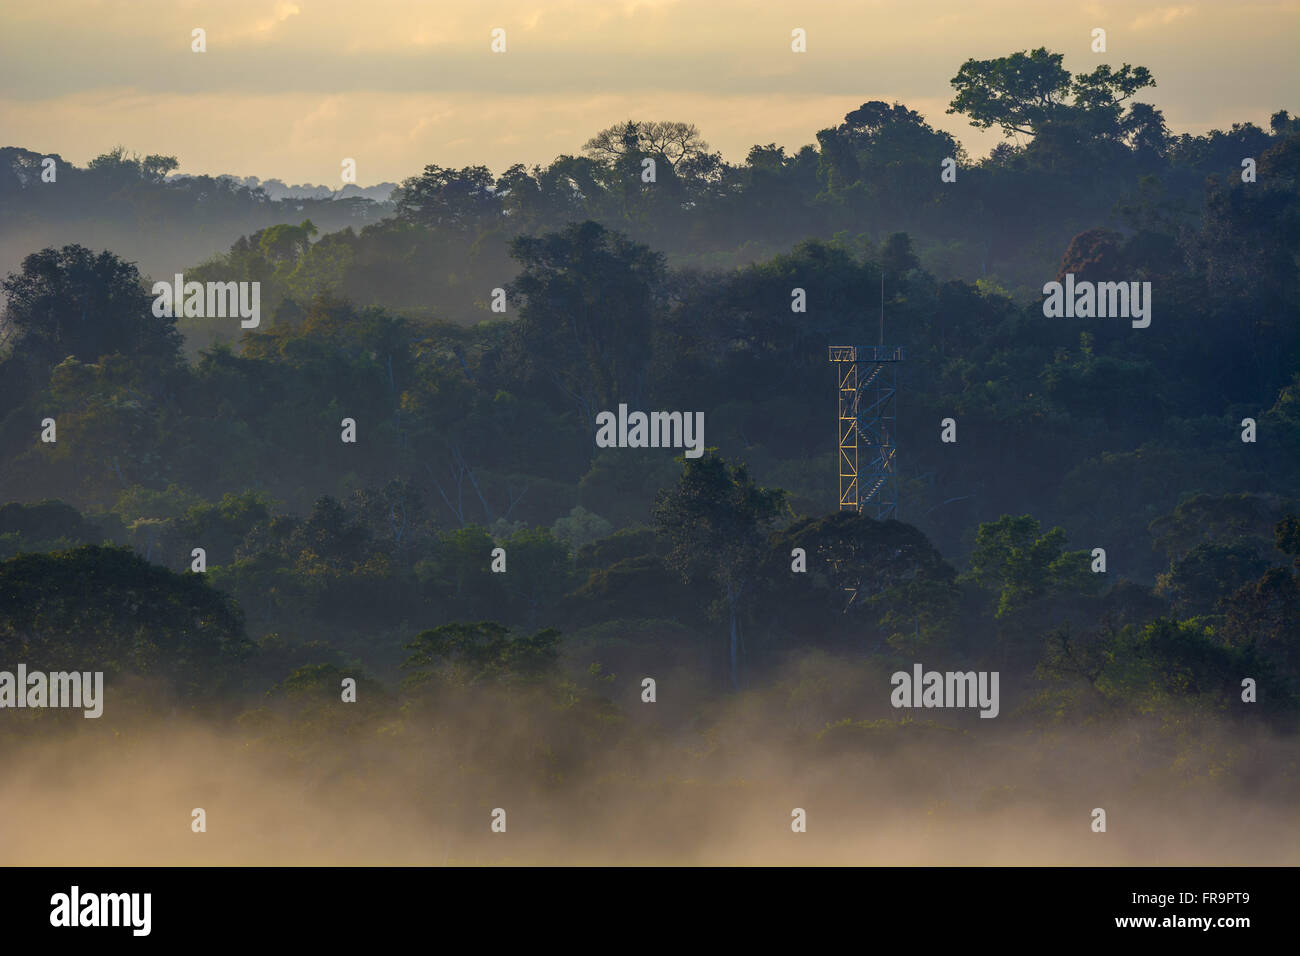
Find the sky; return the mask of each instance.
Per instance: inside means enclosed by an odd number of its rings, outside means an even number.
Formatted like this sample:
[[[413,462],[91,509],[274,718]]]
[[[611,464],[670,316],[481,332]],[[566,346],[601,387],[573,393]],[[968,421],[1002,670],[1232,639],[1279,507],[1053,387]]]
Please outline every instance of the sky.
[[[175,155],[182,173],[230,174],[341,186],[342,161],[354,158],[358,185],[403,180],[432,162],[442,166],[486,165],[497,175],[516,162],[545,164],[562,154],[576,154],[597,131],[626,119],[691,121],[728,162],[742,163],[751,145],[773,143],[795,151],[867,100],[900,101],[958,138],[973,157],[983,155],[1003,137],[945,113],[952,96],[950,81],[967,58],[988,58],[1043,46],[1064,54],[1067,70],[1087,71],[1102,63],[1147,65],[1159,85],[1137,97],[1163,110],[1171,131],[1198,133],[1248,120],[1263,125],[1278,108],[1300,113],[1300,2],[1074,2],[1070,0],[329,0],[40,0],[31,4],[5,0],[0,6],[0,144],[58,154],[79,165],[119,145],[134,153]],[[192,53],[192,30],[206,30],[206,53]],[[1092,30],[1105,29],[1107,52],[1092,52]],[[807,53],[791,52],[795,28],[806,31]],[[494,28],[505,30],[505,53],[491,52]]]

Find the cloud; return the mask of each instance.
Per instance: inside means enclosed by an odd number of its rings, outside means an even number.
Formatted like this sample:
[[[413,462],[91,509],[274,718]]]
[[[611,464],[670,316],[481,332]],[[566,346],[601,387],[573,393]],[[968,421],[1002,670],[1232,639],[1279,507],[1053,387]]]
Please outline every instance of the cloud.
[[[1130,29],[1137,31],[1143,30],[1153,26],[1162,26],[1167,25],[1175,20],[1195,13],[1195,7],[1188,5],[1163,7],[1137,17],[1131,22]]]
[[[300,13],[300,9],[295,3],[281,2],[276,4],[274,14],[270,17],[258,20],[253,27],[253,32],[262,35],[269,34],[277,25]]]
[[[1128,35],[1123,57],[1150,68],[1161,85],[1147,96],[1175,129],[1196,132],[1242,119],[1263,122],[1293,96],[1297,6],[1256,1],[1248,18],[1229,5],[1106,0],[1106,13],[1063,28],[1057,6],[1029,0],[949,0],[921,6],[910,0],[827,0],[783,10],[736,0],[689,4],[674,0],[497,0],[487,9],[474,0],[368,0],[359,13],[346,5],[284,0],[224,0],[219,4],[149,0],[88,6],[84,0],[46,0],[0,7],[0,112],[10,144],[61,152],[82,162],[120,143],[138,151],[178,155],[186,172],[236,172],[315,182],[336,175],[340,157],[364,158],[362,182],[403,179],[430,162],[503,168],[575,152],[595,131],[627,117],[694,122],[729,161],[740,162],[754,143],[775,142],[795,151],[868,99],[898,100],[957,137],[976,156],[1003,140],[997,131],[979,131],[945,111],[953,93],[949,81],[964,59],[992,57],[1045,44],[1066,54],[1067,69],[1092,69],[1088,29],[1111,23]],[[498,25],[510,31],[509,54],[491,54],[489,30]],[[804,57],[790,53],[790,29],[807,28],[811,51]],[[190,53],[190,30],[197,25],[208,29],[208,54]]]
[[[262,43],[278,40],[277,27],[301,13],[301,8],[295,3],[280,0],[274,4],[270,13],[252,13],[251,20],[242,20],[243,25],[234,24],[225,30],[225,40],[233,45],[234,41],[250,40]],[[243,14],[242,10],[231,10],[232,15]]]

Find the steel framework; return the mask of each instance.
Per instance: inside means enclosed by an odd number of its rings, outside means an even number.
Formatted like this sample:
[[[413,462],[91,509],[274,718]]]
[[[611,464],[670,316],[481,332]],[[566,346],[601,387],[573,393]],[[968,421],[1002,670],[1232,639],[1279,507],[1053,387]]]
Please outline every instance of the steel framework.
[[[838,400],[839,488],[840,510],[873,511],[877,521],[898,517],[897,449],[896,434],[897,364],[903,360],[902,347],[829,346],[829,361],[836,365]],[[860,467],[860,446],[868,451],[865,467]]]
[[[829,359],[836,367],[838,386],[839,504],[840,510],[860,510],[858,495],[858,427],[859,399],[856,346],[829,346]]]
[[[896,426],[897,364],[903,360],[902,347],[829,346],[828,359],[836,368],[838,401],[839,491],[840,510],[862,511],[870,506],[877,520],[898,519],[898,504]],[[861,581],[843,587],[846,594],[845,613],[855,604]],[[866,468],[860,468],[860,443],[867,451]]]

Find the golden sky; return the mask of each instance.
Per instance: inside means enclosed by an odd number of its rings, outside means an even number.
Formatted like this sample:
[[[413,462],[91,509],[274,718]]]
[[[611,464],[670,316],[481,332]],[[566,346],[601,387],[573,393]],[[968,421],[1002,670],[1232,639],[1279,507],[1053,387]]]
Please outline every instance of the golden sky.
[[[402,180],[431,162],[450,167],[484,163],[498,174],[513,162],[546,163],[561,153],[577,153],[592,133],[625,119],[689,121],[731,162],[742,162],[751,144],[772,142],[794,151],[868,99],[901,101],[981,155],[1002,138],[944,113],[951,96],[950,80],[965,59],[991,57],[1040,46],[1065,54],[1065,67],[1080,72],[1101,63],[1146,65],[1159,85],[1138,97],[1163,109],[1173,132],[1201,132],[1247,119],[1263,125],[1276,109],[1300,110],[1300,2],[1073,2],[1069,0],[466,0],[6,0],[0,8],[0,143],[60,154],[79,164],[119,144],[134,152],[177,155],[181,172],[245,175],[338,186],[341,160],[355,158],[359,185]],[[1092,28],[1107,30],[1107,53],[1091,52]],[[207,53],[191,53],[191,30],[206,30]],[[791,53],[791,30],[806,30],[807,53]],[[491,30],[506,30],[506,53],[491,53]]]

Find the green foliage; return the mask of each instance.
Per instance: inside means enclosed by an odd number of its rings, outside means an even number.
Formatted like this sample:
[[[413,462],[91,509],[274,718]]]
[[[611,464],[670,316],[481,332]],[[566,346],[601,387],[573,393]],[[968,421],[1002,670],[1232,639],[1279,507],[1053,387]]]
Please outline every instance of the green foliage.
[[[499,577],[490,572],[490,556],[495,543],[481,527],[472,526],[440,534],[428,557],[416,564],[415,573],[420,582],[432,590],[435,598],[448,616],[454,619],[472,613],[487,614],[504,599]]]
[[[1131,625],[1079,639],[1066,627],[1051,634],[1038,674],[1052,681],[1082,681],[1090,688],[1102,708],[1123,713],[1155,713],[1181,699],[1211,711],[1223,712],[1240,695],[1240,675],[1260,672],[1261,661],[1250,652],[1223,644],[1212,632],[1195,623],[1162,618],[1140,627]]]
[[[653,530],[642,525],[622,529],[608,536],[580,547],[575,556],[575,566],[579,571],[609,566],[620,560],[637,556],[658,554],[660,541]]]
[[[517,609],[513,618],[522,620],[530,627],[536,626],[541,616],[549,611],[569,588],[571,569],[568,546],[553,535],[549,529],[520,529],[503,542],[507,555],[506,587],[509,605]]]
[[[1228,644],[1259,655],[1278,675],[1283,694],[1300,704],[1300,558],[1294,557],[1300,549],[1297,545],[1297,522],[1295,514],[1286,514],[1275,526],[1275,539],[1279,551],[1294,556],[1290,567],[1270,567],[1254,580],[1245,583],[1229,596],[1221,598],[1217,607],[1224,615],[1222,633]]]
[[[518,326],[519,347],[526,362],[574,403],[590,427],[599,411],[615,407],[619,399],[636,408],[642,391],[657,289],[664,272],[663,256],[589,220],[537,238],[522,236],[515,239],[510,250],[523,269],[508,290],[523,301]]]
[[[621,122],[545,166],[514,165],[494,181],[484,167],[426,167],[385,206],[344,199],[279,202],[228,178],[166,179],[176,161],[115,151],[80,169],[59,159],[59,191],[27,189],[45,154],[0,149],[0,197],[27,250],[74,230],[73,204],[119,229],[121,257],[72,245],[35,252],[5,284],[9,316],[0,333],[0,501],[0,557],[111,540],[129,543],[154,574],[187,568],[192,547],[207,549],[207,586],[242,608],[259,648],[258,691],[305,667],[362,665],[387,679],[395,675],[409,634],[481,619],[501,628],[578,627],[629,654],[662,638],[701,681],[720,663],[737,685],[807,645],[886,658],[935,650],[959,659],[993,656],[1011,687],[1040,657],[1048,633],[1126,633],[1100,675],[1117,687],[1160,686],[1163,700],[1202,699],[1212,669],[1259,664],[1283,698],[1295,680],[1296,552],[1293,489],[1300,481],[1297,213],[1300,131],[1289,113],[1200,135],[1170,135],[1158,110],[1132,100],[1153,81],[1141,66],[1070,74],[1061,56],[1042,49],[962,65],[952,107],[982,126],[1033,136],[976,159],[906,104],[866,101],[797,150],[756,144],[740,165],[722,161],[690,123]],[[900,505],[908,525],[836,513],[829,342],[873,342],[883,308],[886,342],[904,347]],[[151,236],[186,264],[228,244],[187,279],[262,282],[263,326],[246,334],[229,320],[183,320],[193,361],[178,362],[175,324],[153,316],[146,283],[128,262]],[[1153,280],[1176,336],[1042,320],[1042,281],[1067,271],[1079,278]],[[594,449],[592,416],[618,406],[703,410],[715,452],[677,467],[665,449]],[[499,634],[439,644],[448,673],[492,675]],[[132,622],[106,613],[89,640],[132,662]],[[1065,551],[1065,531],[1108,550],[1108,576],[1091,574],[1086,553]],[[959,447],[924,439],[946,416],[960,419]],[[729,619],[727,647],[706,637],[708,611]],[[153,668],[174,652],[162,624],[149,625],[157,648]],[[176,220],[202,234],[200,254],[165,226]],[[1258,445],[1235,441],[1243,416],[1259,422]],[[1182,636],[1138,638],[1164,615]],[[960,189],[939,181],[940,161],[958,160]],[[1259,182],[1239,182],[1241,157],[1259,157]],[[58,418],[56,445],[33,437],[46,415]],[[490,573],[492,547],[508,550],[509,574]],[[342,417],[358,421],[358,444],[339,443]],[[487,308],[496,287],[512,293],[504,316]],[[794,546],[810,554],[807,576],[789,570]],[[653,188],[638,178],[644,157],[659,165]],[[791,311],[793,288],[807,292],[808,311]],[[577,682],[555,699],[590,700]]]
[[[5,323],[16,332],[15,358],[26,359],[47,370],[69,356],[91,364],[104,355],[118,353],[149,357],[162,365],[176,361],[181,341],[174,318],[153,316],[152,301],[135,266],[106,250],[98,254],[76,244],[32,253],[24,259],[21,273],[9,275],[0,285],[7,301]]]
[[[552,532],[556,538],[565,542],[573,552],[587,545],[607,536],[612,532],[613,527],[611,523],[597,514],[591,512],[579,505],[574,507],[568,515],[557,519],[552,526]]]
[[[657,494],[654,511],[656,530],[670,542],[668,564],[689,580],[701,575],[718,579],[724,588],[738,590],[760,560],[764,533],[778,515],[785,492],[778,489],[767,489],[756,486],[743,464],[729,465],[711,449],[699,459],[683,459],[683,470],[678,486]]]
[[[39,543],[63,539],[94,543],[102,535],[95,524],[86,520],[75,508],[60,500],[46,500],[36,504],[29,505],[13,502],[0,506],[0,538],[10,537],[17,542],[28,541],[34,546],[21,549],[35,551],[57,549],[50,547],[40,547]]]
[[[1225,544],[1244,543],[1266,546],[1286,501],[1274,497],[1249,494],[1235,494],[1219,496],[1201,494],[1189,497],[1177,505],[1172,512],[1151,522],[1149,527],[1154,547],[1165,553],[1171,563],[1178,561],[1199,545],[1220,542]]]
[[[578,494],[581,506],[591,512],[609,517],[618,527],[649,521],[651,503],[656,493],[677,479],[677,471],[671,459],[655,450],[629,449],[599,449],[593,457],[589,469],[578,481]]]
[[[1168,573],[1159,577],[1157,592],[1169,598],[1179,612],[1189,617],[1206,614],[1213,610],[1218,600],[1231,594],[1264,572],[1269,565],[1254,548],[1244,544],[1222,544],[1200,543],[1183,557],[1173,562]]]
[[[733,687],[739,683],[739,624],[746,593],[763,557],[765,536],[778,516],[785,494],[782,490],[757,487],[744,465],[729,465],[710,448],[698,459],[683,458],[683,471],[677,487],[657,494],[653,513],[656,529],[670,544],[666,562],[688,582],[701,579],[716,582],[730,618],[729,676]]]
[[[1103,64],[1090,73],[1074,76],[1062,66],[1063,55],[1039,48],[1031,52],[1022,52],[987,60],[968,59],[952,82],[956,94],[947,112],[965,114],[979,128],[1000,127],[1007,136],[1018,133],[1036,136],[1057,131],[1063,127],[1083,128],[1090,136],[1120,138],[1139,120],[1148,116],[1135,105],[1127,119],[1121,104],[1143,88],[1156,85],[1147,68],[1125,65],[1117,71]]]
[[[862,614],[870,615],[891,645],[920,647],[933,640],[946,640],[956,606],[955,571],[917,528],[894,520],[878,522],[858,512],[840,511],[818,518],[805,518],[770,536],[764,571],[760,617],[780,624],[787,632],[796,633],[813,621],[829,636],[845,626],[860,634]],[[806,554],[807,571],[793,572],[791,556],[798,547]]]
[[[47,669],[102,670],[116,674],[126,672],[166,677],[183,696],[213,696],[225,690],[252,649],[243,631],[243,615],[228,596],[211,588],[201,575],[179,575],[150,564],[126,548],[86,545],[69,551],[19,555],[0,563],[0,657]]]
[[[405,647],[411,652],[402,666],[408,673],[406,687],[435,690],[440,685],[467,687],[487,683],[509,684],[534,682],[547,676],[554,667],[558,652],[559,632],[553,629],[542,630],[530,636],[510,636],[509,629],[495,622],[484,621],[475,623],[451,623],[421,632]]]
[[[494,184],[490,171],[482,165],[456,170],[429,164],[421,176],[407,179],[396,194],[397,218],[427,227],[467,231],[481,224],[495,211],[492,192]]]
[[[995,616],[1001,617],[1046,594],[1085,591],[1095,587],[1089,566],[1091,557],[1087,551],[1064,552],[1065,533],[1059,526],[1042,535],[1038,520],[1030,515],[1014,516],[1006,515],[996,521],[980,525],[970,560],[969,580],[993,592],[997,596]]]

